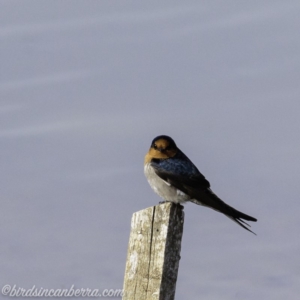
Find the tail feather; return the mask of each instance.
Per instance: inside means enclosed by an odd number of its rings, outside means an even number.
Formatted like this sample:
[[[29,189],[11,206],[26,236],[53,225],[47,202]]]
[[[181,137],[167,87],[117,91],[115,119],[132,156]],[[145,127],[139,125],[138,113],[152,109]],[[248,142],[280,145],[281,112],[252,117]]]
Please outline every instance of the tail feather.
[[[258,220],[257,219],[253,217],[243,213],[235,209],[227,204],[223,201],[215,194],[209,189],[206,193],[192,200],[191,201],[199,205],[201,205],[209,207],[219,212],[224,214],[242,227],[252,233],[256,235],[253,231],[252,231],[247,227],[252,227],[248,224],[244,220],[256,222]]]
[[[254,234],[255,235],[257,234],[255,233],[251,230],[248,228],[249,227],[251,227],[249,224],[240,219],[231,217],[232,216],[226,215],[228,217],[242,227],[248,231]],[[249,226],[248,227],[245,226],[245,225]]]

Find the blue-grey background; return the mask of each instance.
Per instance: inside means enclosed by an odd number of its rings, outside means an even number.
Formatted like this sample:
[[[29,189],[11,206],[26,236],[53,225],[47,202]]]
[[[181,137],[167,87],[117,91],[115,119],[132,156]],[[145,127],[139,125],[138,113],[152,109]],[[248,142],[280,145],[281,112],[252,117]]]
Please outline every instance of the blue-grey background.
[[[22,1],[0,0],[0,82],[1,204],[0,215],[1,263],[0,284],[16,284],[21,287],[68,288],[73,284],[79,288],[122,288],[132,213],[158,203],[159,197],[152,192],[143,174],[143,158],[153,138],[161,133],[170,135],[210,181],[213,189],[222,199],[238,209],[257,218],[251,229],[259,235],[254,236],[215,211],[192,204],[185,205],[185,223],[176,299],[299,299],[300,289],[299,149],[300,79],[300,1],[285,1],[103,1],[52,1],[32,0]]]

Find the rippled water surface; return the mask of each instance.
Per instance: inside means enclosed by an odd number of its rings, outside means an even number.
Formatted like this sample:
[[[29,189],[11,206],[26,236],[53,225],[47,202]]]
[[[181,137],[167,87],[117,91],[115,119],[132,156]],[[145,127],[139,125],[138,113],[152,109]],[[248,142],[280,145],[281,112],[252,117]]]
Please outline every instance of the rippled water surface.
[[[251,228],[258,236],[252,235],[215,211],[189,204],[185,205],[185,223],[176,299],[298,299],[300,291],[299,184],[300,38],[300,1],[184,1],[31,1],[14,1],[2,0],[0,12],[0,78],[1,208],[0,212],[1,268],[0,283],[23,287],[68,288],[73,284],[79,288],[122,288],[132,212],[157,204],[160,200],[149,187],[143,174],[143,157],[155,135],[169,134],[210,181],[213,189],[222,199],[238,209],[258,218]]]

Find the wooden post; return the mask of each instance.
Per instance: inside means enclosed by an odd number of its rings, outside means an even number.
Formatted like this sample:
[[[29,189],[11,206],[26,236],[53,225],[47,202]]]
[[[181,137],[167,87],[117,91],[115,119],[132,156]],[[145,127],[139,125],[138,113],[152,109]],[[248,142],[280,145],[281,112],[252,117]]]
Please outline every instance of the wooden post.
[[[152,207],[147,208],[133,214],[131,222],[131,232],[129,242],[126,266],[123,290],[123,300],[144,300],[149,299],[166,300],[170,300],[174,299],[180,256],[184,217],[183,206],[168,202]]]

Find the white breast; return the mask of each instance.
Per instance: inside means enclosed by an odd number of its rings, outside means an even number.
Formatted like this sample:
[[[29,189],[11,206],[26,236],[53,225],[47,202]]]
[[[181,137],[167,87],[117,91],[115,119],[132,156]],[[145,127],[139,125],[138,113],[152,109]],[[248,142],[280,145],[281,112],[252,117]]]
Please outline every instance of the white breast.
[[[166,201],[172,201],[170,202],[180,203],[185,202],[191,198],[186,194],[176,188],[172,186],[167,182],[161,179],[155,172],[152,166],[151,167],[150,163],[144,165],[144,173],[150,185],[155,192]]]

